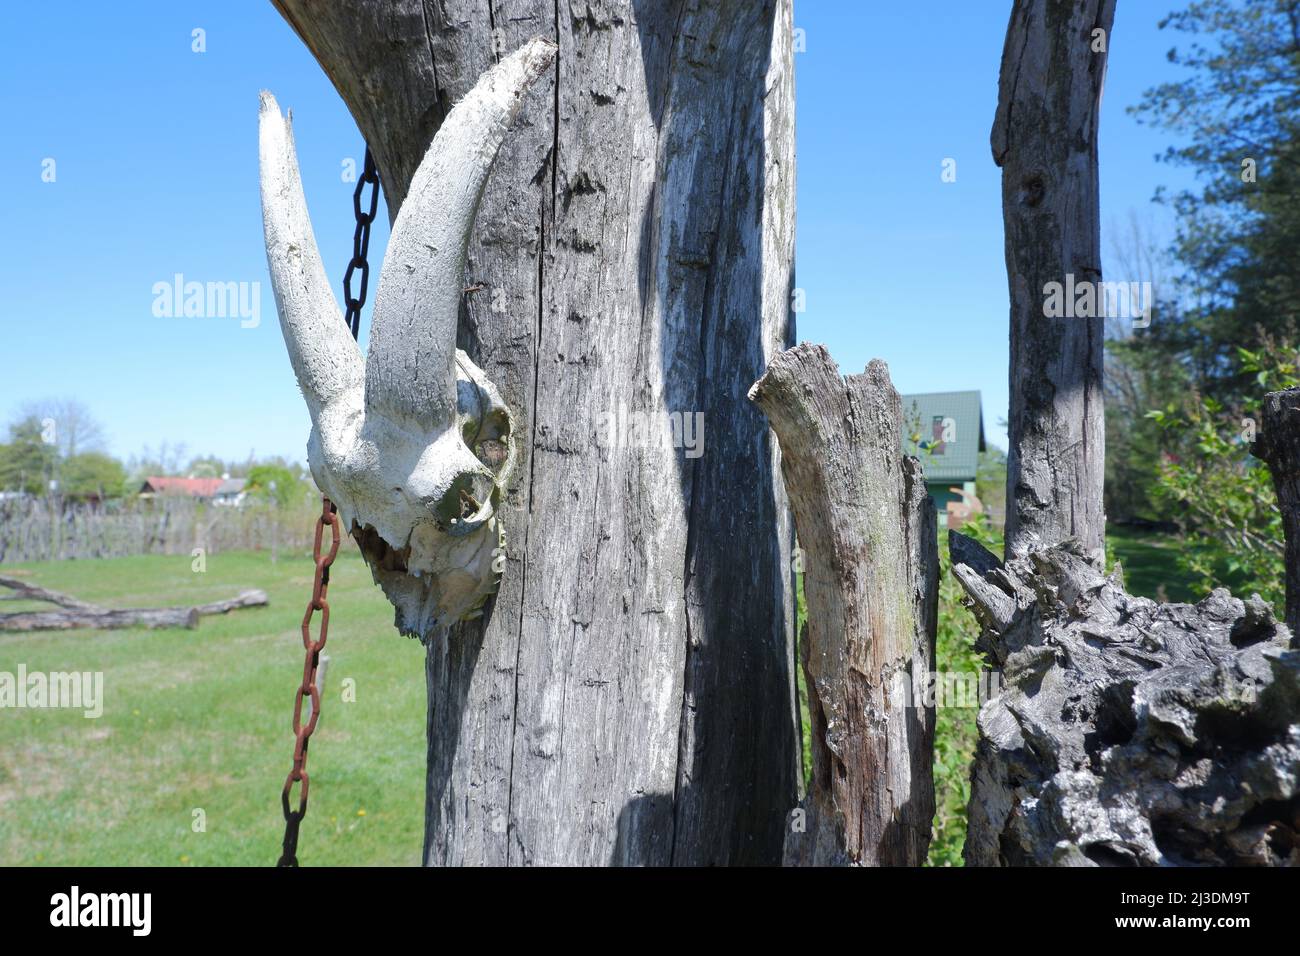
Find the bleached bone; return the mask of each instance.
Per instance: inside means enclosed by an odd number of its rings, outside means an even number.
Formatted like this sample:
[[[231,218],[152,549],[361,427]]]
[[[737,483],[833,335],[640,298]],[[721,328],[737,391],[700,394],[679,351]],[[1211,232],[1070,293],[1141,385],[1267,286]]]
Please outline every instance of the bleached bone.
[[[513,462],[512,416],[493,384],[455,343],[469,237],[489,171],[529,86],[547,70],[557,52],[553,43],[538,37],[492,68],[448,115],[418,169],[393,227],[378,283],[367,360],[348,333],[322,264],[307,212],[290,125],[270,93],[262,93],[259,128],[263,219],[269,267],[287,351],[312,419],[307,455],[314,479],[335,504],[395,609],[398,628],[426,639],[437,629],[474,615],[498,585],[503,532],[497,508]]]

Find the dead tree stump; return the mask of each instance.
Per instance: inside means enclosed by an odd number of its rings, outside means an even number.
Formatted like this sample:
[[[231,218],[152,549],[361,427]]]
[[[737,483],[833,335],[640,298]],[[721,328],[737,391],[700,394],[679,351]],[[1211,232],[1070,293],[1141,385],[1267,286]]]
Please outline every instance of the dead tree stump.
[[[984,629],[976,645],[1002,673],[1002,692],[981,708],[964,858],[968,865],[1260,865],[1300,865],[1300,652],[1292,647],[1291,634],[1257,595],[1243,602],[1221,588],[1197,604],[1163,604],[1126,594],[1119,569],[1105,577],[1085,560],[1084,549],[1073,542],[1011,560],[1005,566],[978,544],[954,532],[950,534],[954,569]]]
[[[1101,280],[1100,215],[1097,140],[1100,107],[1115,0],[1050,3],[1045,0],[1015,0],[1002,55],[997,112],[990,140],[994,161],[1002,170],[1002,199],[1010,306],[1011,357],[1006,542],[1008,555],[1022,554],[1076,537],[1097,566],[1104,564],[1104,403],[1103,398],[1104,318],[1093,309],[1071,310],[1065,315],[1048,315],[1044,300],[1051,285],[1097,291]]]
[[[1270,393],[1265,398],[1262,421],[1256,451],[1267,464],[1272,474],[1282,518],[1286,543],[1285,558],[1286,610],[1287,624],[1293,633],[1300,633],[1300,387],[1288,390]]]
[[[780,444],[782,471],[804,555],[804,584],[809,617],[802,648],[813,734],[813,783],[785,838],[786,864],[920,865],[926,858],[934,809],[932,768],[935,713],[908,691],[933,670],[938,571],[935,510],[916,459],[903,456],[901,403],[884,363],[874,359],[863,374],[843,378],[825,347],[804,344],[777,355],[749,395],[767,415]]]

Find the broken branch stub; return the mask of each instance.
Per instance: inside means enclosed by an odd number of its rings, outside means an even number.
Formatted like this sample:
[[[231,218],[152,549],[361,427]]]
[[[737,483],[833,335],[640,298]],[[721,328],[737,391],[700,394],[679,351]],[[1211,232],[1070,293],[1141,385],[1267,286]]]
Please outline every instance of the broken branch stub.
[[[843,378],[825,347],[805,344],[778,354],[748,395],[766,414],[780,444],[782,470],[802,549],[808,622],[802,645],[813,734],[813,781],[800,818],[793,819],[785,841],[786,864],[920,865],[926,858],[934,809],[932,766],[934,734],[934,704],[913,693],[933,671],[938,579],[936,514],[917,460],[902,455],[902,405],[883,362],[873,359],[864,374]]]
[[[494,159],[531,83],[548,70],[557,50],[552,42],[538,37],[491,69],[449,114],[421,162],[394,225],[378,283],[368,357],[364,360],[347,330],[325,274],[307,214],[290,127],[270,93],[262,93],[260,144],[263,218],[269,266],[287,350],[313,422],[307,453],[316,484],[332,499],[395,610],[398,629],[426,640],[437,630],[475,615],[497,586],[503,534],[497,508],[513,462],[512,418],[498,391],[455,342],[470,230]]]
[[[1292,647],[1291,633],[1257,596],[1243,602],[1220,588],[1197,604],[1161,604],[1125,593],[1120,572],[1101,575],[1074,541],[1002,563],[976,543],[950,531],[955,572],[984,628],[976,646],[1002,672],[1000,693],[981,707],[964,857],[967,865],[1148,866],[1179,865],[1300,865],[1300,652]]]

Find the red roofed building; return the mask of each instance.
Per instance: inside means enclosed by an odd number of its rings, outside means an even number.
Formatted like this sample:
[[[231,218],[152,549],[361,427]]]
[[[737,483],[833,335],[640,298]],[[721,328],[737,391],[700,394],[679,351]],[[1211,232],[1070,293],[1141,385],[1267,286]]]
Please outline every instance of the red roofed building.
[[[201,499],[212,499],[223,483],[223,479],[218,477],[208,478],[156,477],[147,477],[140,490],[140,497],[152,497],[162,495],[175,495]]]

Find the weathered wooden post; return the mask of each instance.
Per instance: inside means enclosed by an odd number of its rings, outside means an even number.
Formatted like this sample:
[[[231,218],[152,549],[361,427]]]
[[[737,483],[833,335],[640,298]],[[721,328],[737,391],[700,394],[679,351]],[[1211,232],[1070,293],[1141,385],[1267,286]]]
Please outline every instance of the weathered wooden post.
[[[1008,557],[1076,538],[1097,567],[1104,561],[1104,438],[1103,371],[1104,318],[1098,310],[1101,276],[1097,139],[1100,106],[1115,0],[1015,0],[1002,56],[998,106],[990,140],[995,163],[1002,168],[1002,196],[1010,306],[1010,389],[1006,543]],[[1077,310],[1068,301],[1066,316],[1048,317],[1044,304],[1050,282],[1071,289],[1092,288],[1092,309]]]
[[[956,532],[950,534],[953,568],[983,628],[976,646],[1001,673],[1001,692],[980,709],[964,859],[970,865],[1164,866],[1173,865],[1296,865],[1300,860],[1294,829],[1295,768],[1300,762],[1300,652],[1291,649],[1292,635],[1257,597],[1242,602],[1220,588],[1196,605],[1164,604],[1126,594],[1119,571],[1103,576],[1102,313],[1098,243],[1097,120],[1114,0],[1016,0],[1003,56],[999,106],[992,138],[995,159],[1002,167],[1008,274],[1011,291],[1011,438],[1006,562]],[[1092,303],[1082,314],[1047,317],[1043,298],[1048,282],[1083,290]],[[1294,415],[1271,397],[1262,432],[1273,437],[1294,436]],[[1278,474],[1295,476],[1296,446],[1281,448]]]
[[[1265,398],[1257,451],[1270,468],[1282,516],[1286,541],[1285,551],[1286,619],[1293,634],[1300,634],[1300,387],[1271,393]]]
[[[805,344],[777,355],[749,395],[766,414],[780,442],[782,470],[802,548],[808,622],[802,650],[812,728],[813,774],[811,790],[787,832],[785,859],[791,865],[921,865],[927,856],[934,810],[933,774],[934,702],[927,696],[933,670],[938,587],[937,516],[917,460],[902,454],[902,406],[884,363],[874,359],[863,374],[843,378],[825,347]]]
[[[794,196],[792,18],[790,1],[726,0],[684,7],[634,0],[558,5],[546,0],[274,0],[346,101],[377,161],[393,226],[420,193],[418,169],[452,111],[490,71],[540,34],[558,49],[524,97],[466,235],[454,343],[500,398],[516,455],[492,512],[505,532],[504,552],[490,555],[502,582],[479,620],[433,628],[401,542],[360,528],[363,551],[403,610],[403,626],[425,639],[430,712],[425,857],[427,864],[718,864],[779,862],[786,814],[795,801],[798,767],[793,668],[792,530],[765,421],[744,397],[773,354],[790,343]],[[418,420],[424,390],[401,385],[431,307],[447,302],[444,287],[436,298],[414,291],[403,314],[378,336],[388,363],[376,370],[400,421]],[[612,444],[598,441],[600,421],[700,416],[708,431],[694,450],[620,433]],[[326,306],[332,352],[348,356],[322,384],[356,387],[363,365],[333,306]],[[447,211],[432,204],[416,217],[432,228]],[[416,241],[411,279],[422,275]]]

